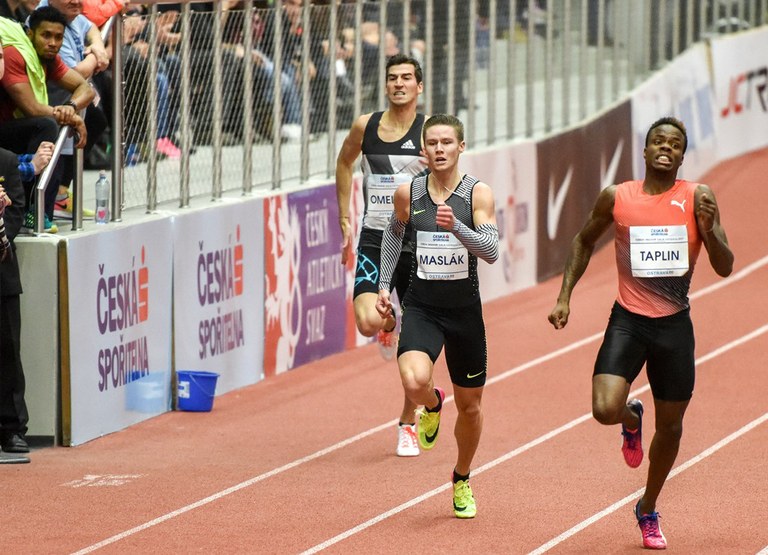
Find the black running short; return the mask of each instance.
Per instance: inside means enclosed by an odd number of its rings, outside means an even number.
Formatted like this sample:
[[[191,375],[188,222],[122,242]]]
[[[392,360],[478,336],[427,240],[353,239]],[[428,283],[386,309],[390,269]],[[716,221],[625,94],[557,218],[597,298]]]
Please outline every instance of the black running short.
[[[378,294],[379,289],[380,259],[381,252],[380,248],[365,246],[359,246],[357,256],[357,262],[353,298],[363,293],[371,293]],[[412,254],[408,252],[402,252],[391,281],[396,291],[399,300],[404,299],[409,283]]]
[[[605,335],[595,363],[594,374],[606,374],[622,376],[631,384],[639,374],[644,364],[654,398],[665,401],[686,401],[691,399],[694,387],[695,375],[694,334],[689,309],[666,317],[652,318],[633,313],[615,303],[612,309]]]
[[[486,381],[487,358],[486,335],[482,312],[482,304],[478,302],[467,306],[444,308],[409,302],[402,315],[402,325],[399,339],[398,356],[409,351],[420,351],[426,353],[434,363],[445,346],[445,357],[452,383],[459,386],[470,388],[484,386]]]

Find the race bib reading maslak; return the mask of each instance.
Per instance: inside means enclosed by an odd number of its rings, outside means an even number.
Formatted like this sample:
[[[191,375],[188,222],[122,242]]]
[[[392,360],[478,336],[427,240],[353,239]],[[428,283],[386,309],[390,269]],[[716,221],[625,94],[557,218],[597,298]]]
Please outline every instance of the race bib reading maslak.
[[[468,251],[452,233],[446,232],[437,232],[417,231],[417,275],[420,279],[429,280],[456,280],[468,278]]]

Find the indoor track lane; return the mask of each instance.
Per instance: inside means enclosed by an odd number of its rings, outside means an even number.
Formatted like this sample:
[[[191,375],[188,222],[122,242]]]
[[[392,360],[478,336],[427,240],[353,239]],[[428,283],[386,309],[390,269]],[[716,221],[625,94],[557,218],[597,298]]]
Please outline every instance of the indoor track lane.
[[[440,441],[435,449],[412,460],[394,457],[395,426],[402,395],[395,365],[381,360],[374,345],[339,354],[217,398],[212,413],[170,413],[75,448],[53,448],[34,451],[31,465],[5,465],[3,544],[17,553],[188,553],[298,553],[323,549],[329,553],[381,553],[442,552],[528,553],[548,544],[557,553],[640,551],[640,536],[631,514],[632,499],[644,484],[647,461],[637,470],[626,468],[619,452],[619,427],[602,427],[589,418],[591,369],[616,289],[611,247],[599,250],[573,296],[571,321],[565,330],[554,331],[545,320],[559,290],[559,277],[485,307],[489,341],[489,382],[484,396],[485,428],[471,478],[480,510],[472,522],[453,519],[448,481],[456,453],[452,433],[456,405],[447,401]],[[722,164],[704,180],[715,189],[736,260],[735,278],[717,279],[702,254],[692,288],[692,313],[697,333],[698,380],[677,465],[691,464],[670,479],[658,503],[671,551],[755,553],[768,544],[762,520],[766,496],[766,422],[764,354],[768,349],[764,327],[768,323],[767,248],[761,224],[764,214],[763,176],[768,175],[768,150]],[[645,448],[649,446],[653,407],[643,376],[634,386],[647,407]],[[436,369],[437,384],[449,385],[442,358]],[[698,458],[729,438],[733,438],[706,457]]]

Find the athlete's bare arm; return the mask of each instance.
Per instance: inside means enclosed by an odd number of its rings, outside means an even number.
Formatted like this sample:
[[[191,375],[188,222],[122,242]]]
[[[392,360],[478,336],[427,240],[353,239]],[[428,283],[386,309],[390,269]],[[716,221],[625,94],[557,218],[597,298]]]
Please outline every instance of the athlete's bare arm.
[[[697,223],[705,247],[709,256],[710,263],[717,274],[723,277],[729,276],[733,269],[734,256],[729,247],[725,231],[720,222],[720,217],[717,202],[713,192],[707,185],[700,184],[696,189],[694,198]]]
[[[355,163],[361,152],[364,133],[367,124],[372,114],[366,114],[357,118],[345,139],[337,158],[336,171],[336,189],[339,220],[342,235],[341,254],[341,263],[346,265],[352,245],[352,229],[349,211],[352,185]]]
[[[496,225],[495,203],[492,189],[486,184],[482,182],[478,182],[473,189],[473,222],[476,227],[480,225],[487,224]]]
[[[567,325],[570,311],[569,303],[573,289],[587,268],[597,241],[613,222],[613,210],[615,198],[616,185],[611,185],[601,192],[581,231],[574,237],[564,270],[562,285],[556,304],[548,318],[549,322],[557,329],[561,329]]]
[[[379,290],[375,308],[384,319],[392,314],[392,307],[389,288],[392,273],[401,252],[394,252],[397,242],[392,240],[394,238],[393,229],[397,228],[402,230],[410,218],[410,184],[403,184],[396,189],[393,201],[394,207],[389,226],[385,229],[381,247],[381,267],[380,284],[385,286]],[[399,241],[402,247],[402,236]]]

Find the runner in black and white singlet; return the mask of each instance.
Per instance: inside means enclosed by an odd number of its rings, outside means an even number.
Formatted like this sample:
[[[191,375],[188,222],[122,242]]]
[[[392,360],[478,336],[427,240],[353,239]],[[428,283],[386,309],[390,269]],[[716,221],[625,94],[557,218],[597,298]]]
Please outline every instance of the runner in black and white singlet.
[[[394,193],[398,186],[410,183],[412,179],[426,169],[426,161],[421,155],[421,132],[426,116],[417,113],[410,128],[404,136],[393,142],[384,141],[379,135],[379,126],[384,112],[374,112],[370,117],[366,126],[362,144],[362,156],[364,211],[361,231],[357,253],[357,264],[354,289],[354,299],[365,293],[377,294],[379,287],[381,243],[384,229],[388,224],[393,208]],[[393,285],[401,302],[406,294],[410,275],[411,249],[410,242],[406,242],[394,275]]]
[[[453,473],[454,513],[458,518],[473,518],[476,513],[476,503],[468,482],[471,464],[479,442],[483,419],[481,404],[487,365],[486,339],[477,271],[477,258],[493,263],[498,257],[498,231],[496,226],[493,194],[489,186],[473,177],[459,175],[458,160],[465,147],[463,125],[455,116],[441,114],[430,117],[424,125],[423,140],[430,174],[415,178],[411,184],[399,187],[395,194],[393,215],[383,235],[380,286],[376,308],[384,318],[391,310],[390,281],[397,265],[407,226],[414,245],[410,285],[405,297],[398,356],[398,363],[405,392],[413,402],[425,406],[418,419],[418,439],[422,449],[432,449],[438,436],[441,411],[446,392],[433,384],[434,364],[444,347],[458,413],[455,430],[458,454]]]
[[[381,318],[375,307],[379,285],[381,238],[393,209],[392,198],[398,185],[410,183],[414,176],[426,168],[426,162],[421,156],[421,131],[425,117],[417,112],[418,98],[423,89],[421,68],[417,60],[404,55],[396,55],[388,59],[386,66],[386,88],[389,105],[386,111],[362,115],[354,123],[338,156],[336,170],[336,184],[340,226],[342,233],[342,264],[346,264],[351,254],[353,226],[349,216],[354,169],[358,156],[362,155],[364,212],[358,248],[353,299],[356,327],[361,334],[368,337],[376,336],[382,355],[387,360],[393,359],[397,348],[396,321],[394,314]],[[405,396],[398,431],[397,455],[402,456],[415,456],[419,454],[415,431],[415,411],[417,407]],[[404,255],[393,283],[402,301],[408,284],[410,256]]]
[[[425,118],[423,114],[416,114],[412,124],[405,135],[394,141],[385,141],[379,135],[379,127],[384,112],[373,112],[366,125],[362,143],[362,155],[361,168],[364,174],[363,191],[365,205],[361,237],[359,245],[370,246],[380,248],[383,231],[388,225],[393,208],[394,193],[398,186],[410,183],[413,178],[425,170],[426,162],[421,153],[421,134]]]

